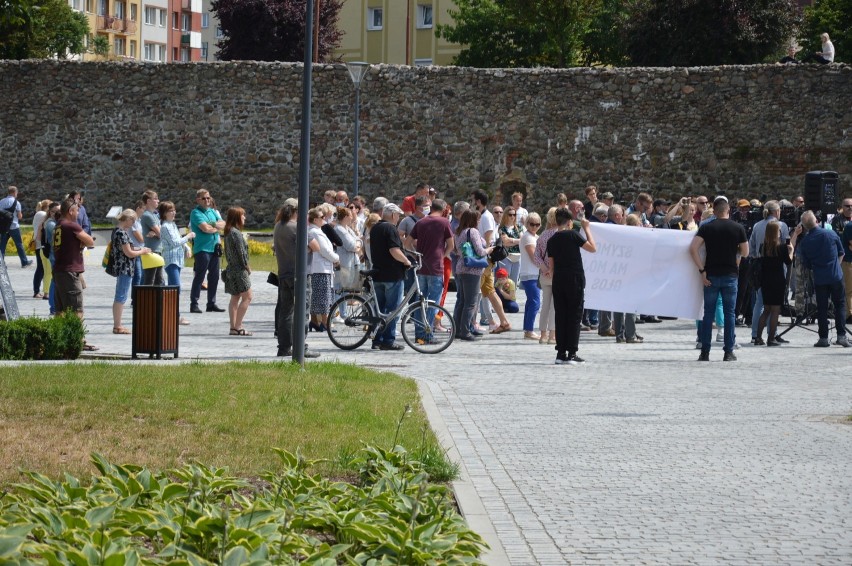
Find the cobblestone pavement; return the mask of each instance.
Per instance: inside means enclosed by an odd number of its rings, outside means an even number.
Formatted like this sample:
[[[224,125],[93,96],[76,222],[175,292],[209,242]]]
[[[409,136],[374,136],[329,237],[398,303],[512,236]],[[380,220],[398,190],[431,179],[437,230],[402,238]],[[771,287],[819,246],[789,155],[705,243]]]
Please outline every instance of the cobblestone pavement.
[[[580,354],[589,361],[583,366],[555,366],[553,347],[522,339],[521,315],[509,315],[515,330],[474,343],[454,343],[447,352],[436,356],[371,351],[367,346],[351,353],[335,349],[325,337],[311,332],[309,342],[327,360],[341,360],[418,378],[435,428],[463,464],[463,477],[457,485],[462,509],[495,548],[487,557],[489,564],[852,564],[852,425],[842,422],[852,411],[852,349],[814,349],[815,333],[798,328],[785,335],[792,343],[777,349],[749,347],[749,329],[737,329],[742,346],[736,363],[724,363],[716,343],[709,363],[696,362],[694,322],[681,320],[638,326],[646,343],[629,345],[583,333]],[[226,314],[187,315],[193,325],[181,328],[181,359],[275,359],[272,316],[276,294],[263,273],[253,274],[256,295],[244,326],[256,333],[252,338],[229,337]],[[130,356],[130,337],[111,335],[110,307],[114,281],[93,265],[88,275],[87,320],[91,340],[103,352]],[[47,302],[30,299],[32,269],[23,271],[13,258],[10,271],[22,314],[47,314]],[[192,272],[183,271],[183,309]],[[96,249],[89,262],[98,262],[103,248]],[[220,305],[229,298],[220,290]]]

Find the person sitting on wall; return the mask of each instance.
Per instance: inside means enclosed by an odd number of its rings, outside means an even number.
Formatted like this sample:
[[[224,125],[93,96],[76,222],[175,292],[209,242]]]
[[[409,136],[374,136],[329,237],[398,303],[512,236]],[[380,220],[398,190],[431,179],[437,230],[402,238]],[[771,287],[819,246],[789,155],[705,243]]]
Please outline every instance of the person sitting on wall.
[[[808,62],[815,62],[821,64],[828,64],[834,62],[835,50],[827,32],[820,35],[822,43],[822,51],[813,53],[809,55],[802,60],[803,63]]]
[[[793,65],[802,63],[796,58],[796,54],[798,50],[795,46],[790,46],[787,51],[787,55],[780,59],[777,63],[784,64],[793,64]]]
[[[496,270],[495,289],[503,307],[505,313],[519,313],[519,307],[516,301],[516,286],[514,282],[508,275],[508,271],[504,268],[500,268]]]

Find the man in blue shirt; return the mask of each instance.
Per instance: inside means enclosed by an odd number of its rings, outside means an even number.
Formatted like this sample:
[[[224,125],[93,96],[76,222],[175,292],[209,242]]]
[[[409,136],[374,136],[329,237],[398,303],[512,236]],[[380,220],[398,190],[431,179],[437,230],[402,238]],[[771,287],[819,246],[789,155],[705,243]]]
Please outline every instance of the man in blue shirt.
[[[814,347],[829,347],[828,308],[828,300],[830,296],[834,306],[835,324],[837,332],[837,345],[848,347],[852,346],[846,336],[845,321],[845,294],[840,264],[840,260],[845,254],[840,238],[834,231],[819,227],[817,220],[812,211],[803,213],[801,223],[794,232],[792,240],[794,247],[796,240],[802,232],[806,232],[797,248],[797,255],[805,267],[812,270],[815,295],[816,296],[819,339]]]

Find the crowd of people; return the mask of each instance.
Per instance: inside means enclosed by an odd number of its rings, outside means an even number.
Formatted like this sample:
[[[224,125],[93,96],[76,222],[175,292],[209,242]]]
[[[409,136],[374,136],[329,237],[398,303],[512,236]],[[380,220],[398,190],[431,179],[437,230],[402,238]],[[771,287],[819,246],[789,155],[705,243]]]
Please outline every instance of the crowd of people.
[[[643,343],[636,326],[662,322],[656,315],[599,311],[584,308],[585,277],[581,250],[595,253],[595,223],[696,232],[690,251],[704,283],[704,317],[696,323],[699,360],[708,360],[713,341],[722,343],[725,361],[736,361],[735,326],[751,325],[751,344],[775,347],[786,342],[779,331],[779,317],[790,292],[807,273],[792,270],[793,258],[813,275],[811,289],[819,323],[819,348],[829,345],[829,304],[833,305],[838,345],[849,346],[844,327],[852,318],[852,199],[845,199],[827,229],[813,212],[805,211],[803,197],[784,202],[684,196],[673,203],[641,191],[630,204],[617,204],[612,193],[586,187],[584,201],[559,194],[543,214],[525,209],[523,193],[513,193],[506,205],[489,203],[489,195],[480,189],[450,205],[428,183],[421,183],[398,204],[380,196],[369,203],[361,195],[350,199],[346,191],[325,191],[322,202],[308,209],[308,331],[328,332],[330,306],[338,295],[361,286],[360,270],[372,269],[375,292],[382,312],[393,312],[414,282],[410,250],[422,256],[417,282],[426,298],[443,306],[453,278],[456,292],[454,315],[457,340],[470,341],[513,330],[506,314],[523,311],[523,338],[555,347],[557,363],[582,364],[578,351],[582,332],[594,332],[624,344]],[[107,271],[117,279],[113,307],[113,333],[129,334],[121,319],[133,285],[179,285],[185,258],[195,257],[189,304],[190,313],[202,313],[201,292],[206,290],[206,312],[224,312],[216,300],[220,275],[230,299],[228,310],[231,336],[253,336],[242,324],[252,300],[251,271],[242,207],[227,208],[224,220],[206,189],[198,190],[187,230],[175,226],[176,206],[151,191],[144,192],[134,208],[121,211],[111,238]],[[81,193],[72,193],[59,202],[39,201],[33,221],[37,268],[33,281],[34,297],[48,299],[51,314],[70,308],[83,316],[82,250],[94,244]],[[300,203],[291,197],[278,212],[273,233],[279,295],[275,315],[279,356],[292,356],[296,265],[296,224]],[[23,268],[32,264],[22,247],[18,221],[23,218],[16,188],[12,187],[0,207],[15,210],[15,222],[2,236],[3,251],[9,237],[16,243]],[[375,350],[400,350],[394,320],[371,344]],[[429,322],[437,333],[446,330],[438,316]],[[145,255],[160,254],[164,261],[145,263]],[[220,271],[220,256],[226,256],[227,269]],[[523,305],[516,295],[518,286],[524,289]],[[305,357],[319,355],[306,348]]]

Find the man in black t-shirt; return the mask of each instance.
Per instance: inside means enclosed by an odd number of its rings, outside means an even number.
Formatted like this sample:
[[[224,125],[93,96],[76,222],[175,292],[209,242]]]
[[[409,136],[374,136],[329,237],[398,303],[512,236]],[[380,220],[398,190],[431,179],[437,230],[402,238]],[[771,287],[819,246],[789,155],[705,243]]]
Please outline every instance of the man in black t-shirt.
[[[388,314],[398,307],[403,298],[403,282],[405,270],[412,265],[403,251],[397,225],[404,212],[396,205],[391,203],[383,208],[381,220],[370,231],[371,256],[374,269],[380,272],[373,277],[374,288],[381,313]],[[397,318],[389,322],[385,330],[377,336],[372,345],[373,349],[386,350],[402,350],[404,346],[395,343]]]
[[[572,231],[572,216],[568,209],[561,208],[556,211],[557,231],[547,243],[547,252],[549,263],[549,268],[545,276],[553,276],[553,301],[555,312],[556,345],[557,355],[555,363],[576,365],[585,361],[577,355],[584,301],[585,276],[580,248],[593,253],[597,251],[588,220],[584,218],[581,223],[585,238],[578,232]]]
[[[744,227],[729,218],[730,208],[727,198],[720,196],[714,200],[713,207],[715,219],[700,226],[698,231],[690,247],[690,254],[702,277],[704,288],[704,316],[700,327],[701,349],[699,361],[709,361],[709,353],[712,342],[712,324],[718,298],[721,294],[724,314],[724,361],[737,361],[733,352],[735,341],[735,314],[738,280],[738,270],[740,257],[747,257],[749,253],[748,239]],[[706,259],[702,259],[699,252],[703,245],[706,251]]]

